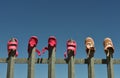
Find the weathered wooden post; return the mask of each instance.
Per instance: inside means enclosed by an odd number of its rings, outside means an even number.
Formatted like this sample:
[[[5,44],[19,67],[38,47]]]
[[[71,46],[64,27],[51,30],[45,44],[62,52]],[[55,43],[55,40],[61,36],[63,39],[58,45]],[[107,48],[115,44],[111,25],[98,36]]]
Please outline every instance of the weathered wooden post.
[[[55,78],[55,63],[56,59],[55,55],[56,51],[56,44],[57,42],[55,37],[54,36],[50,36],[48,40],[48,49],[49,53],[47,54],[49,54],[48,59],[49,60],[48,63],[48,78]]]
[[[93,39],[91,37],[87,37],[85,41],[86,49],[87,56],[88,60],[88,78],[94,78],[94,54],[95,50],[94,43]]]
[[[68,59],[68,78],[75,78],[75,74],[74,61],[73,51],[67,51],[69,52]]]
[[[29,54],[28,59],[28,78],[34,78],[35,64],[35,55],[36,49],[38,51],[36,48],[38,42],[38,38],[36,36],[32,36],[29,41],[28,46],[28,56]],[[40,55],[40,53],[37,54]]]
[[[74,61],[74,57],[76,54],[76,49],[77,45],[75,41],[71,39],[69,40],[68,40],[66,44],[67,46],[67,54],[68,58],[67,56],[68,64],[68,78],[75,78],[75,74]]]
[[[113,59],[114,47],[112,41],[110,38],[105,38],[103,45],[104,43],[104,50],[106,54],[107,64],[107,66],[108,78],[114,78],[114,70],[113,65],[113,61],[112,57]]]
[[[55,58],[56,49],[57,41],[55,37],[54,36],[50,36],[48,40],[48,46],[43,48],[42,51],[42,55],[47,49],[48,51],[48,78],[55,78],[55,66],[56,56]]]
[[[14,64],[15,62],[14,61],[16,57],[18,54],[17,49],[18,43],[17,39],[13,38],[9,41],[8,42],[8,46],[7,44],[8,52],[8,60],[7,73],[7,78],[14,78]]]
[[[28,78],[34,78],[35,65],[35,46],[32,50],[30,55],[28,59]]]

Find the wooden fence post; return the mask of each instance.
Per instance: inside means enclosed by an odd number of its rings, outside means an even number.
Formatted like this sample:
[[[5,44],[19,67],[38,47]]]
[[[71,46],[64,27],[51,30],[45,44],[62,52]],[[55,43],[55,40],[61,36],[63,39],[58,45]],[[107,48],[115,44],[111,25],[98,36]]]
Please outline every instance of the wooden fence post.
[[[91,37],[87,37],[85,41],[86,49],[86,51],[88,59],[88,78],[94,78],[94,58],[95,48],[94,41]]]
[[[16,53],[16,50],[17,48],[13,50],[13,48],[10,49],[9,47],[12,46],[16,47],[18,45],[15,46],[12,42],[15,42],[15,38],[13,38],[8,42],[8,50],[9,48],[8,52],[9,53],[8,56],[7,64],[8,62],[7,71],[7,78],[14,78],[14,67],[15,59],[16,55],[15,57]],[[11,43],[10,45],[9,42],[11,42]]]
[[[109,38],[105,38],[103,45],[104,45],[104,50],[106,54],[107,64],[107,68],[108,78],[114,78],[114,71],[113,68],[114,70],[113,65],[113,58],[112,60],[114,51],[114,46],[111,39]]]
[[[28,78],[34,78],[35,66],[35,48],[36,50],[35,46],[32,50],[33,51],[29,53],[32,53],[29,55],[28,62]]]
[[[48,78],[55,78],[55,62],[56,60],[55,55],[56,47],[52,47],[54,48],[48,48],[49,52],[48,63]]]
[[[8,62],[7,71],[7,78],[14,78],[14,61],[15,57],[12,57],[12,56],[8,58]]]
[[[114,78],[114,72],[113,59],[111,53],[109,57],[107,57],[107,66],[108,78]]]
[[[75,77],[75,73],[74,62],[74,58],[73,51],[70,50],[68,56],[68,78],[74,78]]]
[[[94,78],[94,57],[90,57],[92,58],[88,58],[88,78]]]

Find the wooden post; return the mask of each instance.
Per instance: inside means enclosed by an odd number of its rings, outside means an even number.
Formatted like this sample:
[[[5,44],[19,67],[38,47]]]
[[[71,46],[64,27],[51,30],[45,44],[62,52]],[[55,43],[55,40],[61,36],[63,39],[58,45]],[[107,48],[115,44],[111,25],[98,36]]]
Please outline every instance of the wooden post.
[[[14,61],[15,57],[12,57],[12,56],[8,58],[8,62],[7,71],[7,78],[14,78]]]
[[[74,58],[73,51],[69,51],[68,58],[68,78],[75,78],[75,74],[74,65]]]
[[[87,37],[85,41],[86,49],[87,56],[88,58],[88,78],[94,78],[94,60],[93,56],[94,58],[95,48],[94,41],[91,37]]]
[[[56,60],[55,55],[56,47],[52,47],[54,48],[48,48],[49,52],[49,54],[48,61],[49,59],[48,66],[48,78],[55,78],[55,62]]]
[[[7,78],[14,78],[14,66],[15,60],[14,62],[15,58],[15,55],[16,51],[14,50],[10,50],[8,57],[8,61],[7,72]],[[13,38],[12,37],[11,42],[15,42],[15,39]]]
[[[111,52],[109,57],[107,57],[107,66],[108,78],[114,78],[114,69],[113,62],[112,55]]]
[[[113,59],[114,47],[112,41],[110,38],[105,38],[103,45],[104,43],[104,50],[106,54],[107,64],[107,66],[108,78],[114,78],[114,70],[113,65],[113,61],[112,57]]]
[[[34,78],[35,65],[35,46],[31,51],[33,52],[29,52],[32,54],[29,55],[28,62],[28,78]]]
[[[94,57],[90,57],[92,58],[88,58],[88,78],[94,78]]]

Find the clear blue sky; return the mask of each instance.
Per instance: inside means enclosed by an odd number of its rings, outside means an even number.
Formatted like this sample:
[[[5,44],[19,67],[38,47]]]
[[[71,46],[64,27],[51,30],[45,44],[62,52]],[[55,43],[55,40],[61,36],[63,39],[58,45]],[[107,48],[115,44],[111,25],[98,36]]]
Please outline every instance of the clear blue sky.
[[[115,48],[114,58],[119,58],[120,56],[120,35],[119,37],[120,31],[120,1],[118,0],[87,0],[35,0],[1,0],[0,3],[0,54],[0,58],[6,58],[7,56],[7,41],[12,37],[16,37],[19,41],[19,49],[18,47],[19,54],[18,58],[27,58],[28,54],[27,53],[27,45],[29,37],[34,35],[38,36],[39,40],[39,42],[37,48],[41,49],[45,46],[47,45],[47,41],[48,37],[52,35],[56,36],[57,40],[57,47],[56,58],[64,58],[64,56],[63,55],[66,49],[66,43],[67,39],[71,38],[75,40],[76,40],[78,46],[77,47],[77,53],[76,58],[86,58],[86,55],[84,41],[86,37],[90,36],[94,39],[96,48],[95,58],[104,58],[106,57],[103,49],[103,42],[104,38],[108,37],[112,38]],[[23,64],[16,64],[15,67],[15,78],[27,78],[27,64],[21,65]],[[87,65],[79,64],[75,66],[75,78],[87,78],[88,76],[87,69]],[[48,69],[47,65],[36,65],[35,72],[35,78],[48,78]],[[67,65],[64,65],[60,64],[62,65],[56,65],[56,78],[68,78],[68,74]],[[95,65],[95,78],[107,78],[107,72],[106,65]],[[0,64],[0,78],[6,78],[6,76],[7,64]],[[120,65],[114,65],[115,78],[120,78]],[[46,52],[45,54],[40,57],[47,58],[47,52]]]

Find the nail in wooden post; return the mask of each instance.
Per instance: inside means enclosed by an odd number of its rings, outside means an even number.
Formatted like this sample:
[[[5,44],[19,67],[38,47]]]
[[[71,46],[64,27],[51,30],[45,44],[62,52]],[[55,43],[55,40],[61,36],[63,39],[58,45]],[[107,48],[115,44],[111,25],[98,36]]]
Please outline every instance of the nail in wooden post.
[[[35,65],[35,47],[31,50],[33,51],[29,53],[32,53],[29,55],[28,62],[28,78],[34,78]]]

